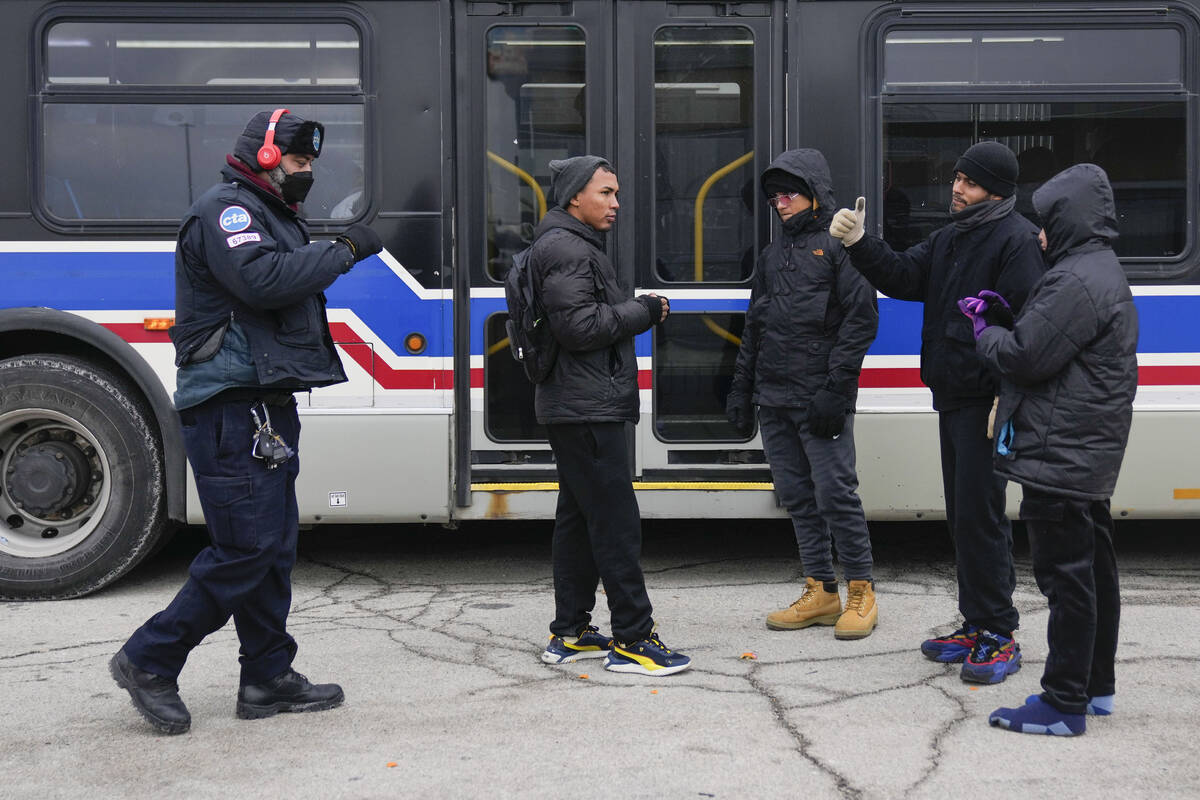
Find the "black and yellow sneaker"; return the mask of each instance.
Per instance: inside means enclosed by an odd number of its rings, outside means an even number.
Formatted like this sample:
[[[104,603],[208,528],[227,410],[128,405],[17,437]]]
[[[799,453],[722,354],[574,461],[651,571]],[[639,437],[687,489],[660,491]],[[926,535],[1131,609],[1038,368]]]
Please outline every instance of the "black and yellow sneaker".
[[[690,667],[690,658],[682,654],[673,652],[663,644],[656,633],[652,632],[647,638],[626,644],[615,642],[604,664],[605,670],[654,676],[664,676],[680,672]]]
[[[553,634],[540,659],[547,664],[557,664],[570,663],[583,659],[604,657],[609,655],[612,645],[612,639],[601,635],[596,626],[588,626],[576,637],[562,637]]]

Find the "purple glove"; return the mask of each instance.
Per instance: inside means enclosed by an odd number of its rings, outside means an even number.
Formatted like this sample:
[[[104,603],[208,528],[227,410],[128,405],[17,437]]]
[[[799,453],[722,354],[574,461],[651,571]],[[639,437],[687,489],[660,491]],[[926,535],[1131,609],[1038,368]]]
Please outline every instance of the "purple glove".
[[[972,321],[975,339],[978,340],[983,330],[988,327],[988,323],[984,317],[984,312],[988,306],[986,301],[977,297],[968,297],[960,299],[957,303],[958,309]]]
[[[997,325],[1012,330],[1014,319],[1010,305],[1002,296],[991,290],[981,290],[978,297],[986,303],[983,312],[988,325]]]

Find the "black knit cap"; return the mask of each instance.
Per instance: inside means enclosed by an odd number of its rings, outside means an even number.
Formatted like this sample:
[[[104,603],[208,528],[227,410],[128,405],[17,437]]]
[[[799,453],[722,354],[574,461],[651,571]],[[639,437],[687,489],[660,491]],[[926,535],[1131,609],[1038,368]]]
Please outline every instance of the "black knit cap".
[[[602,157],[590,155],[549,161],[551,176],[552,202],[556,205],[566,208],[571,200],[589,183],[597,169],[602,167],[610,172],[614,171],[610,163]]]
[[[813,196],[812,189],[804,179],[782,169],[770,169],[763,175],[762,182],[763,189],[768,198],[781,193],[799,193],[811,200]]]
[[[1016,156],[1007,146],[994,141],[983,141],[971,146],[957,161],[954,168],[956,172],[962,172],[990,193],[1006,198],[1012,196],[1015,191],[1019,168]]]
[[[289,153],[319,157],[324,142],[325,130],[323,123],[306,120],[288,111],[276,123],[274,142],[283,154]],[[261,169],[257,161],[257,153],[264,143],[267,128],[273,111],[260,111],[253,116],[235,142],[233,155],[255,170]]]

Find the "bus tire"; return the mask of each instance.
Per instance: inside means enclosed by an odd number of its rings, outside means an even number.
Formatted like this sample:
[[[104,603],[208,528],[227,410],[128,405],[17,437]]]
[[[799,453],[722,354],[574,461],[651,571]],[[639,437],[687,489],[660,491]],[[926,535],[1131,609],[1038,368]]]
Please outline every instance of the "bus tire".
[[[150,411],[132,385],[104,368],[75,357],[53,354],[34,354],[0,360],[0,599],[65,599],[89,594],[117,580],[150,553],[167,528],[161,441]]]

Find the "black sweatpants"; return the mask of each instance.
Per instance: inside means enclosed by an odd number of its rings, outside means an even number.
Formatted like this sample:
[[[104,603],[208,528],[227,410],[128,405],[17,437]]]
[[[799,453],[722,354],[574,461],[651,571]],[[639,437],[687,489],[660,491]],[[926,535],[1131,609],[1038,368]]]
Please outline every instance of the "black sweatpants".
[[[959,610],[966,622],[1006,636],[1018,627],[1019,615],[1011,600],[1015,586],[1011,526],[1005,515],[1005,480],[993,472],[992,441],[986,437],[986,427],[991,406],[981,405],[939,412],[941,462],[948,524],[956,550]]]
[[[1043,700],[1064,713],[1084,714],[1089,697],[1112,695],[1115,690],[1114,668],[1120,615],[1119,579],[1113,543],[1113,527],[1109,500],[1083,500],[1057,496],[1026,487],[1019,517],[1025,522],[1029,537],[1034,575],[1040,590],[1049,600],[1048,642],[1049,650],[1042,679]]]
[[[559,493],[553,537],[553,568],[556,614],[549,630],[558,636],[575,636],[590,622],[599,580],[604,583],[611,618],[612,634],[618,642],[628,643],[647,637],[653,630],[652,608],[647,594],[640,562],[642,537],[640,515],[630,478],[625,422],[606,423],[556,424],[547,425],[548,438],[556,458],[559,483]]]

